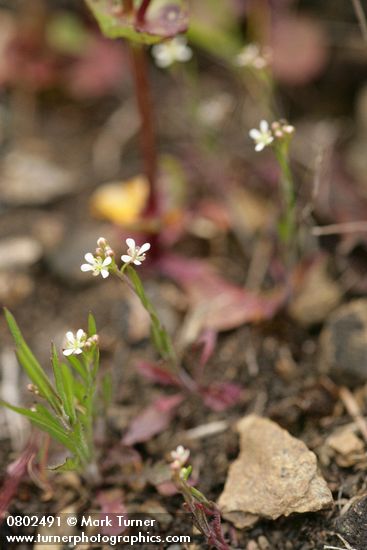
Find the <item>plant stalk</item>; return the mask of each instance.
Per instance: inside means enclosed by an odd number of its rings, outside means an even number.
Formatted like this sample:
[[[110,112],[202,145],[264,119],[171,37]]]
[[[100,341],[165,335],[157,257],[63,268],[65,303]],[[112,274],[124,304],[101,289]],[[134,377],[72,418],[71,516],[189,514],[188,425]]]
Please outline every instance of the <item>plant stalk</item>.
[[[146,13],[148,9],[151,2],[151,0],[142,0],[142,3],[138,10],[136,19],[138,23],[143,23],[145,20]]]
[[[276,153],[277,158],[281,171],[281,182],[284,207],[285,212],[282,221],[281,236],[283,241],[287,246],[292,238],[293,240],[295,236],[295,228],[296,224],[295,219],[295,195],[293,178],[290,170],[288,154],[283,149],[279,149]]]
[[[139,44],[130,45],[136,98],[141,120],[141,147],[145,173],[150,185],[150,193],[145,213],[152,216],[158,214],[158,196],[156,183],[158,170],[156,141],[153,112],[148,74],[148,69],[145,51],[143,46]]]

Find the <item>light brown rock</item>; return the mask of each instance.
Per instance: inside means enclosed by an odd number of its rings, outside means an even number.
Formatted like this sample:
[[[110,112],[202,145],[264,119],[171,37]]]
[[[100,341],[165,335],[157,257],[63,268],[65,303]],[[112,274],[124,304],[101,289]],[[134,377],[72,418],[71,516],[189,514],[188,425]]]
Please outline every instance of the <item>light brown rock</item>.
[[[238,529],[252,525],[261,517],[273,519],[296,512],[300,513],[317,511],[333,504],[332,496],[325,481],[318,472],[316,455],[306,447],[303,442],[293,437],[286,431],[268,419],[250,415],[238,422],[238,430],[240,434],[240,455],[230,467],[224,490],[219,499],[218,503],[224,517],[233,523]]]
[[[318,261],[310,268],[304,276],[303,280],[289,306],[289,312],[293,319],[304,326],[308,326],[323,322],[333,309],[337,307],[342,298],[342,290],[339,284],[330,277],[327,270],[327,265],[325,261]]]

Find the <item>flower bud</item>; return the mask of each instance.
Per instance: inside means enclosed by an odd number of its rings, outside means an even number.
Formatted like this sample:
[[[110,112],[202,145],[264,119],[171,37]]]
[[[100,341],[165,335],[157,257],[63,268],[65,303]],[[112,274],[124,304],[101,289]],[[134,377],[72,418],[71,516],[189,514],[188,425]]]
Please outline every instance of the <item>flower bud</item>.
[[[104,237],[100,237],[99,239],[98,237],[97,243],[98,247],[105,248],[107,246],[107,242],[105,238]]]
[[[31,393],[35,394],[36,395],[40,395],[40,393],[38,387],[33,384],[28,384],[27,386],[27,390]]]

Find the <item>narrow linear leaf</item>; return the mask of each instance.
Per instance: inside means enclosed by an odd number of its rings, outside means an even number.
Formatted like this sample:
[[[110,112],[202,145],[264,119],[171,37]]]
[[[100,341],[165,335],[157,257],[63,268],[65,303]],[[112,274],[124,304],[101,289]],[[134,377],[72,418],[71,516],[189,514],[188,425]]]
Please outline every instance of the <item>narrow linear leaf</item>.
[[[64,386],[63,382],[62,375],[60,368],[60,364],[56,348],[53,343],[51,348],[52,352],[51,358],[54,376],[56,387],[56,389],[60,397],[65,409],[65,403],[66,399]]]
[[[85,367],[79,359],[75,356],[74,355],[70,355],[69,357],[68,355],[68,361],[72,367],[76,370],[81,377],[84,382],[87,383],[88,381],[88,374]]]
[[[38,387],[40,394],[48,400],[50,404],[55,410],[59,410],[60,406],[57,395],[45,372],[39,363],[26,343],[18,326],[12,314],[5,308],[5,315],[8,326],[16,345],[16,352],[18,359],[31,381]]]
[[[72,425],[76,422],[76,414],[74,401],[74,381],[70,370],[66,365],[59,362],[56,348],[53,344],[52,349],[52,362],[57,391],[61,399],[65,412],[69,418]]]
[[[81,464],[79,459],[75,458],[67,457],[64,463],[48,468],[51,470],[59,472],[76,471],[80,469]]]
[[[97,334],[97,328],[95,319],[92,313],[89,313],[88,318],[88,336],[90,337],[96,334]]]
[[[13,411],[26,417],[37,427],[48,434],[54,439],[60,443],[75,454],[76,450],[75,445],[72,439],[68,433],[63,431],[61,427],[48,411],[40,405],[37,406],[37,411],[32,411],[28,409],[11,405],[5,401],[0,400],[0,405],[4,406]]]

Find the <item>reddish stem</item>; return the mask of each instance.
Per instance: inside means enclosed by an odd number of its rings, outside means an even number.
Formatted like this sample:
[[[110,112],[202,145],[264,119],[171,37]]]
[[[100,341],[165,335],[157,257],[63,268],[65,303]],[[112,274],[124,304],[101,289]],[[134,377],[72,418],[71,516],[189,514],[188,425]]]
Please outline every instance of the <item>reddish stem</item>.
[[[147,62],[144,47],[140,45],[131,45],[133,71],[136,97],[141,120],[141,146],[145,173],[148,179],[150,186],[150,194],[145,214],[156,215],[158,212],[158,204],[156,183],[157,175],[157,156],[152,103],[150,93]]]
[[[151,2],[151,0],[142,0],[142,3],[138,10],[136,19],[139,24],[144,23],[146,13]]]

